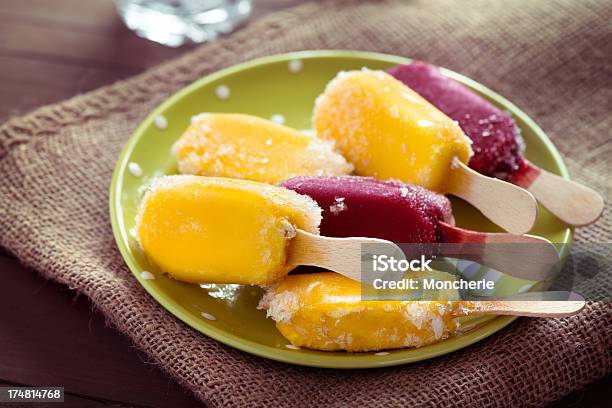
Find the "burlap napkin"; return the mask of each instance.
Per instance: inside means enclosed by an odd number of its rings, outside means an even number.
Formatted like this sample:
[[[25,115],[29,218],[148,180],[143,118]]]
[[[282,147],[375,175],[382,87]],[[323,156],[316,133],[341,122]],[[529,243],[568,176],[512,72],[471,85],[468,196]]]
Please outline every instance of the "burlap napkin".
[[[256,405],[287,406],[364,404],[382,406],[541,406],[612,371],[612,311],[609,303],[592,303],[577,317],[562,319],[522,319],[490,338],[464,350],[426,362],[387,369],[345,371],[301,368],[255,357],[215,342],[180,323],[145,293],[127,269],[115,247],[108,218],[108,191],[111,174],[121,148],[140,120],[171,93],[211,71],[259,56],[293,50],[326,48],[376,50],[430,61],[469,75],[501,92],[537,119],[563,153],[575,179],[591,185],[612,203],[610,171],[612,108],[612,4],[608,1],[462,1],[318,2],[275,14],[223,40],[200,48],[185,57],[133,78],[13,120],[0,128],[0,243],[32,268],[89,296],[95,305],[158,364],[203,401],[211,405],[251,406]],[[577,242],[612,242],[612,218],[608,207],[602,219],[595,225],[577,232]]]

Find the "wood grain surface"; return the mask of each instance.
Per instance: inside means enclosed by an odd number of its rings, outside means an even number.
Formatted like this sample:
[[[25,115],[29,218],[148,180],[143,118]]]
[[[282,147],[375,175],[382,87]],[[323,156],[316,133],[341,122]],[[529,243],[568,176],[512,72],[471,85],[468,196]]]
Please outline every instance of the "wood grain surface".
[[[117,14],[112,0],[1,0],[0,5],[0,123],[14,115],[21,115],[37,107],[62,100],[130,76],[190,50],[193,46],[170,48],[139,38],[124,26]],[[251,21],[270,12],[295,5],[303,1],[293,0],[255,0]]]
[[[122,334],[107,326],[102,315],[93,310],[89,301],[65,286],[44,279],[24,266],[0,248],[0,386],[21,385],[52,385],[65,387],[66,399],[62,406],[75,407],[193,407],[201,405],[178,384],[150,363]],[[159,63],[189,51],[193,46],[172,49],[138,38],[121,23],[111,0],[1,0],[0,5],[0,122],[43,105],[59,101],[133,75]],[[590,407],[603,406],[612,382],[607,378],[571,395],[554,405],[560,407]],[[296,0],[255,0],[252,20],[264,14],[300,3]]]

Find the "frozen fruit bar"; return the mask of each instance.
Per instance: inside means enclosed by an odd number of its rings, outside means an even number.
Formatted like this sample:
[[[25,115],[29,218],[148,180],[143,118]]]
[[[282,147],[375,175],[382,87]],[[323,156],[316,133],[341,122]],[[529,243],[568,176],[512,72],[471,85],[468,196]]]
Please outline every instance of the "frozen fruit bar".
[[[313,200],[287,189],[267,184],[235,179],[180,175],[159,178],[153,183],[142,202],[137,222],[137,232],[141,247],[153,263],[176,279],[188,282],[262,284],[274,281],[288,272],[286,264],[287,246],[297,228],[317,234],[322,212]]]
[[[453,158],[457,157],[462,162],[467,163],[471,155],[470,141],[457,124],[423,98],[390,75],[382,71],[363,70],[359,71],[342,72],[328,84],[324,92],[316,101],[313,118],[318,135],[324,139],[335,140],[338,150],[353,164],[358,175],[371,176],[381,179],[397,179],[443,193],[447,192]]]
[[[281,182],[282,186],[311,197],[324,210],[320,227],[321,235],[332,237],[355,237],[364,236],[386,240],[401,244],[461,244],[457,245],[429,245],[403,246],[405,250],[470,260],[516,277],[531,280],[540,280],[548,276],[552,266],[558,262],[558,255],[554,246],[544,238],[529,236],[514,236],[510,234],[478,232],[455,227],[450,201],[444,196],[416,186],[394,181],[382,181],[367,177],[353,176],[337,176],[333,177],[297,177]],[[519,268],[515,267],[517,256],[524,260]]]
[[[520,135],[520,130],[508,113],[501,110],[463,85],[442,74],[438,68],[422,62],[416,62],[409,64],[396,66],[389,70],[389,73],[419,94],[451,118],[459,122],[460,127],[473,141],[472,146],[474,153],[469,162],[469,166],[480,173],[505,180],[509,180],[514,173],[520,169],[523,161],[521,149],[523,144]]]
[[[179,171],[183,174],[201,175],[238,178],[270,183],[274,183],[287,178],[299,175],[338,175],[347,174],[352,171],[352,167],[340,154],[336,152],[332,141],[325,141],[311,135],[307,135],[288,127],[258,117],[242,114],[208,113],[199,115],[174,146],[173,151],[178,160]]]
[[[450,201],[444,196],[417,186],[405,184],[397,181],[382,181],[367,177],[350,176],[340,177],[297,177],[281,182],[282,186],[313,198],[323,210],[323,219],[320,227],[321,235],[339,237],[364,236],[384,239],[399,243],[431,243],[442,242],[443,234],[439,221],[453,223],[452,211]]]
[[[276,321],[276,325],[281,334],[294,345],[320,350],[370,351],[408,347],[419,347],[439,341],[447,337],[458,328],[452,312],[458,303],[446,300],[426,301],[407,301],[361,300],[361,287],[359,283],[335,273],[329,272],[289,276],[278,283],[270,287],[260,302],[260,308],[266,309],[268,317]]]

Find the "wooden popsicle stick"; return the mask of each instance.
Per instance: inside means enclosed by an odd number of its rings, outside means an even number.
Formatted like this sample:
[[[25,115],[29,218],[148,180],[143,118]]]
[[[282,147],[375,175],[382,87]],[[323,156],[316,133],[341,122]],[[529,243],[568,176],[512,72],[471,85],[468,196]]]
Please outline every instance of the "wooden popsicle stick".
[[[482,175],[471,169],[459,160],[455,159],[453,165],[452,178],[449,193],[463,199],[473,205],[493,222],[508,232],[519,235],[524,234],[531,230],[537,218],[537,203],[533,195],[524,189],[508,182]]]
[[[312,234],[302,230],[296,229],[296,235],[290,242],[289,252],[287,264],[292,266],[307,265],[321,267],[336,272],[349,278],[358,281],[362,281],[361,270],[361,266],[362,244],[378,244],[391,245],[396,248],[399,254],[403,254],[400,248],[395,244],[389,241],[374,238],[356,237],[341,238],[329,237]]]
[[[589,225],[597,220],[602,214],[604,207],[604,201],[600,194],[588,187],[541,169],[525,159],[520,173],[513,177],[512,182],[530,191],[542,205],[566,224],[577,227]]]
[[[461,306],[455,314],[459,316],[498,315],[506,315],[532,317],[565,317],[574,315],[580,312],[584,307],[586,303],[584,298],[579,294],[572,292],[531,292],[502,299],[487,301],[470,301],[462,302]],[[565,300],[549,300],[549,298],[559,297],[561,294]]]
[[[545,280],[559,261],[559,255],[554,245],[545,238],[531,235],[517,235],[502,233],[489,233],[466,230],[443,222],[438,222],[442,229],[443,240],[445,244],[441,246],[441,255],[449,257],[455,257],[474,261],[514,277],[535,281]]]

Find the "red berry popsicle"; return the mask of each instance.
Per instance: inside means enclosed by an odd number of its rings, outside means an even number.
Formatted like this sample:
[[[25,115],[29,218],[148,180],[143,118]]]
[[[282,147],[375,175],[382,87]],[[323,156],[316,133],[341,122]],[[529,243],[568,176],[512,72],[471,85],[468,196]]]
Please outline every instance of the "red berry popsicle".
[[[398,243],[434,243],[443,241],[443,231],[439,221],[454,224],[450,201],[443,195],[415,186],[391,180],[383,181],[368,177],[351,176],[343,177],[314,177],[302,176],[289,179],[281,183],[282,186],[313,198],[323,210],[324,217],[320,227],[320,233],[324,236],[349,237],[356,236],[379,237]]]
[[[529,190],[541,204],[567,224],[575,226],[582,226],[594,222],[600,215],[603,209],[603,201],[600,195],[588,187],[562,178],[537,167],[523,157],[523,144],[519,128],[509,114],[498,108],[466,87],[441,73],[437,67],[421,62],[396,66],[390,69],[389,73],[419,94],[451,118],[457,121],[462,129],[472,140],[472,148],[474,153],[469,162],[470,167],[482,174],[508,181]]]
[[[471,249],[478,251],[469,258],[514,276],[532,280],[542,280],[559,257],[553,245],[543,238],[527,235],[516,235],[504,233],[488,233],[465,230],[454,226],[451,203],[445,196],[420,187],[391,180],[383,181],[368,177],[350,176],[303,176],[289,179],[279,183],[284,187],[313,198],[323,210],[323,217],[320,226],[320,235],[335,237],[366,237],[383,239],[398,243],[439,243],[472,244],[511,243],[523,244],[520,249],[526,260],[524,264],[516,264],[516,252],[507,257],[504,246],[473,245]],[[468,255],[457,246],[443,246],[441,251],[452,251],[453,253],[441,253],[447,256]]]

